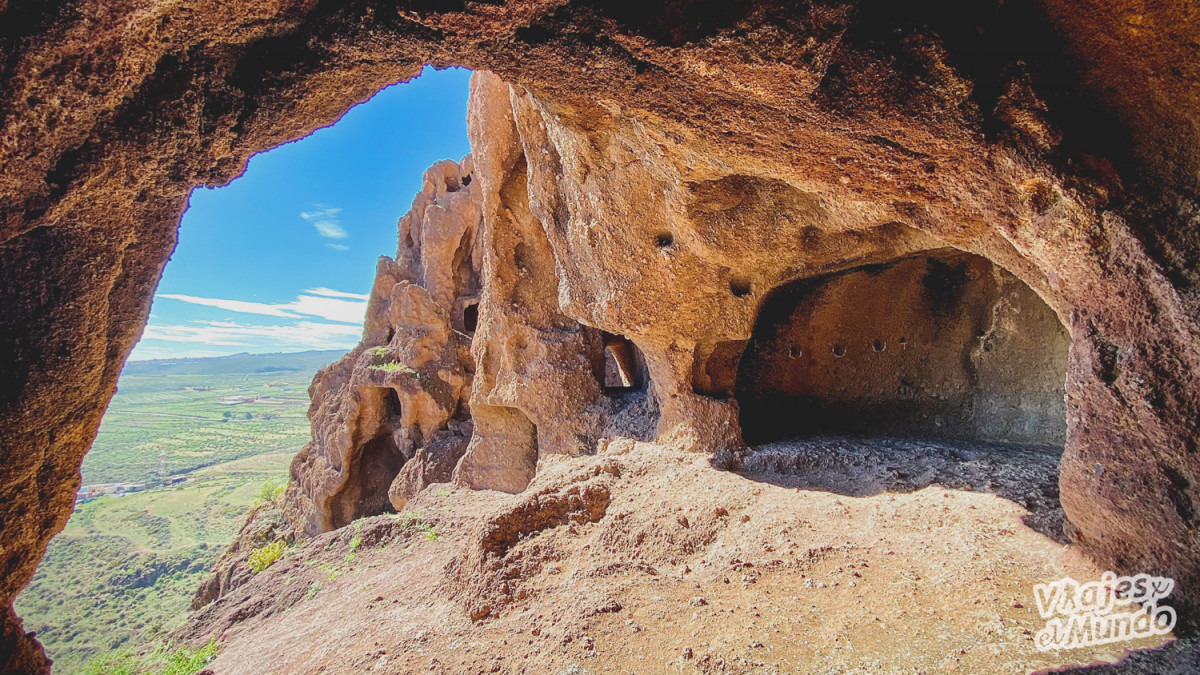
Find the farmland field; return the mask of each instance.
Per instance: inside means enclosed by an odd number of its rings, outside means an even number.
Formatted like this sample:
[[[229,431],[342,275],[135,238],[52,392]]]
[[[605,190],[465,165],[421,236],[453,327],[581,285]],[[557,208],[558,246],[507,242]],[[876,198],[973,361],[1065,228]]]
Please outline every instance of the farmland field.
[[[83,465],[83,484],[143,481],[156,475],[164,458],[168,474],[179,474],[233,459],[302,446],[309,438],[307,388],[317,368],[342,356],[340,352],[306,352],[281,355],[242,355],[220,358],[138,362],[129,364],[123,372],[114,397],[100,427],[100,432]],[[257,399],[252,402],[224,404],[236,399]]]
[[[342,356],[340,352],[307,352],[298,354],[258,355],[129,363],[123,372],[116,393],[82,469],[84,485],[157,482],[161,474],[186,477],[182,483],[119,495],[109,494],[80,505],[64,530],[52,542],[34,580],[16,600],[27,630],[35,630],[55,663],[55,673],[78,673],[90,658],[155,640],[184,620],[194,590],[236,532],[265,485],[285,482],[291,457],[309,438],[307,387],[317,368]]]

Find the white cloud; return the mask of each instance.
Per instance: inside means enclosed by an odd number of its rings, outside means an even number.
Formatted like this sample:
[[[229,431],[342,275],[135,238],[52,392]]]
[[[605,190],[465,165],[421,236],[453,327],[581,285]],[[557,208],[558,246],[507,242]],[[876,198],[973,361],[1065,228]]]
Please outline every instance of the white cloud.
[[[322,205],[318,204],[316,209],[299,213],[300,217],[314,226],[322,237],[333,239],[344,239],[348,237],[348,233],[342,226],[338,215],[343,210],[339,208],[327,208]]]
[[[326,246],[331,249],[339,251],[344,251],[349,250],[349,246],[344,245],[340,244],[330,243],[326,243]]]
[[[329,289],[313,289],[302,294],[290,303],[265,303],[226,299],[201,297],[181,294],[158,294],[155,298],[164,298],[246,314],[253,314],[283,318],[302,319],[317,317],[331,321],[360,325],[364,318],[368,296],[346,293]]]
[[[243,351],[260,352],[343,349],[350,350],[361,338],[361,327],[357,326],[309,321],[302,321],[279,325],[246,324],[230,321],[195,321],[186,324],[164,325],[148,325],[137,348],[136,358],[195,356],[209,356]],[[170,344],[153,344],[157,341]]]
[[[245,324],[229,321],[197,321],[189,324],[147,326],[142,338],[175,342],[193,342],[216,346],[250,346],[256,338],[322,348],[351,347],[361,338],[361,327],[306,321],[276,326],[256,324]]]
[[[271,305],[263,303],[222,299],[208,298],[179,294],[157,294],[155,298],[166,298],[199,305],[214,307],[240,313],[246,313],[289,318],[302,318],[288,310],[286,305]]]
[[[366,294],[362,294],[339,291],[322,287],[304,290],[304,293],[308,294],[328,297],[356,299],[365,301],[369,300],[370,296]]]
[[[286,305],[294,312],[301,315],[319,317],[328,320],[361,325],[365,316],[367,305],[366,300],[351,300],[310,295],[301,295],[293,302]]]

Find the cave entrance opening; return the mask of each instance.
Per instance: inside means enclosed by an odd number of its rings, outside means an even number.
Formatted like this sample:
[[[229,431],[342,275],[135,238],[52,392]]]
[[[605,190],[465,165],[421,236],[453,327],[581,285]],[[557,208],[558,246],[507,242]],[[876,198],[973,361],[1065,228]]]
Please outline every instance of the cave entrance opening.
[[[479,310],[478,301],[473,301],[464,305],[462,315],[462,322],[464,330],[468,335],[473,335],[477,330],[479,319]]]
[[[643,393],[647,391],[649,377],[645,357],[633,341],[624,336],[602,331],[602,338],[604,346],[604,365],[602,385],[604,391],[609,394],[620,394],[634,392]]]
[[[402,408],[397,392],[390,388],[370,388],[365,391],[360,416],[376,420],[375,424],[363,427],[369,440],[362,444],[356,457],[349,460],[345,484],[330,500],[330,515],[334,529],[347,525],[360,518],[394,512],[387,492],[408,459],[401,451],[395,436],[400,428]]]
[[[1044,446],[1060,453],[1066,434],[1064,389],[1069,337],[1055,312],[1026,284],[984,258],[952,249],[939,249],[881,264],[860,267],[818,278],[794,281],[777,289],[765,300],[738,368],[736,389],[743,438],[752,445],[818,435],[884,436],[997,442]]]

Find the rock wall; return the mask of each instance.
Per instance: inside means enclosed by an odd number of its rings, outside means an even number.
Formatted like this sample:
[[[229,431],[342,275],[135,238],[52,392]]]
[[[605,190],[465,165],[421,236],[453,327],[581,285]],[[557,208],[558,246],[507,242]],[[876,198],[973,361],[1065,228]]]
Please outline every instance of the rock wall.
[[[471,335],[465,323],[479,302],[482,264],[481,193],[469,156],[460,163],[442,161],[430,168],[408,214],[399,220],[399,243],[396,259],[381,257],[367,309],[362,342],[342,359],[318,372],[310,388],[313,438],[294,458],[284,509],[296,532],[313,535],[343,526],[359,518],[402,508],[407,499],[433,480],[446,480],[461,457],[471,433],[469,398],[475,366],[470,356]]]
[[[479,332],[515,341],[473,345],[479,383],[469,393],[477,431],[456,476],[464,483],[518,490],[532,470],[536,452],[583,452],[628,412],[622,400],[584,378],[603,369],[605,334],[631,340],[645,357],[660,439],[696,447],[737,445],[736,360],[766,294],[779,285],[947,246],[978,255],[1023,281],[1062,319],[1071,336],[1066,382],[1067,441],[1061,464],[1061,495],[1076,541],[1106,566],[1173,576],[1186,611],[1200,601],[1200,538],[1197,534],[1200,314],[1200,60],[1195,56],[1200,14],[1194,3],[1054,0],[904,5],[876,0],[604,3],[519,0],[501,3],[260,0],[235,4],[0,0],[0,356],[0,628],[5,668],[20,672],[44,668],[43,656],[11,611],[11,598],[29,581],[50,537],[66,524],[79,469],[128,352],[139,335],[190,189],[233,179],[253,153],[308,134],[387,84],[411,78],[425,62],[490,70],[511,86],[471,105],[501,125],[492,148],[475,143],[486,223],[506,223],[513,247],[481,250]],[[421,444],[467,385],[467,366],[432,345],[458,318],[441,293],[458,282],[407,277],[415,269],[399,259],[394,283],[377,291],[372,307],[416,317],[425,374],[438,373],[438,394],[424,397],[407,374],[357,365],[365,350],[334,368],[313,395],[369,442],[385,474]],[[355,515],[351,491],[377,491],[373,477],[342,474],[352,442],[331,429],[301,458],[290,514],[318,530]],[[534,362],[553,363],[573,384],[520,386]],[[382,318],[370,345],[387,348],[383,365],[418,357],[388,338]],[[413,397],[423,416],[405,418],[387,392]],[[332,393],[352,383],[374,393],[350,405]],[[310,522],[301,493],[328,506]],[[528,297],[521,312],[504,308],[498,298]]]

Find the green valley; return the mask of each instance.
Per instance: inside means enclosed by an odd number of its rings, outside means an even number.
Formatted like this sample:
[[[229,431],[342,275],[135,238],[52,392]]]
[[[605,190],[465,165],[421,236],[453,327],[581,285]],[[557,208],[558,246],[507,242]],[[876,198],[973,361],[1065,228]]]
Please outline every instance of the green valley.
[[[318,368],[339,358],[342,352],[307,352],[295,354],[245,355],[204,359],[134,362],[127,364],[97,438],[82,467],[85,490],[66,529],[53,540],[33,582],[16,600],[27,630],[36,631],[60,673],[80,672],[89,661],[154,641],[183,620],[196,587],[237,532],[248,509],[270,490],[286,481],[291,457],[309,438],[307,386]]]

